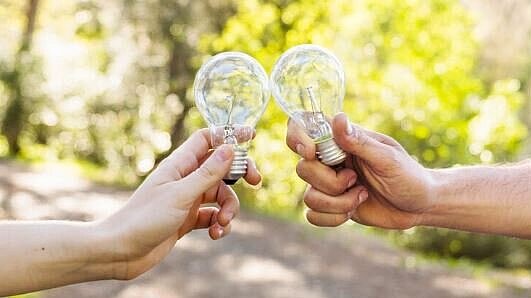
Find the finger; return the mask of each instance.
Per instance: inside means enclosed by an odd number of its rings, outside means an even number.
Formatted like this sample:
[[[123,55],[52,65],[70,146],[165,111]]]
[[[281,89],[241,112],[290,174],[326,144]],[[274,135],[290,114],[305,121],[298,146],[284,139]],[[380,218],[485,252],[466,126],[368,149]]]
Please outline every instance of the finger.
[[[360,204],[352,213],[351,219],[361,224],[371,226],[375,226],[383,228],[396,229],[407,229],[418,224],[418,217],[414,216],[410,213],[398,210],[383,203],[376,199],[367,199],[365,202]]]
[[[253,159],[249,158],[247,160],[247,171],[244,177],[244,178],[247,182],[248,183],[252,185],[257,185],[261,182],[262,178],[260,173],[259,172]]]
[[[388,212],[389,209],[382,206],[381,203],[376,200],[367,200],[367,202],[360,204],[356,209],[352,211],[351,215],[351,219],[360,224],[368,226],[373,226],[386,227],[391,225],[385,224],[393,215]]]
[[[368,135],[379,142],[393,147],[403,152],[406,152],[404,148],[403,148],[401,144],[391,137],[381,133],[370,130],[366,128],[361,127],[357,125],[352,124],[350,124],[354,126],[354,129],[360,129],[362,130]]]
[[[220,211],[217,215],[217,222],[222,226],[226,226],[230,224],[231,220],[235,218],[239,212],[240,208],[240,204],[236,194],[231,188],[224,184],[221,184],[220,189],[218,195],[218,203],[221,207]]]
[[[210,149],[209,151],[198,160],[199,165],[203,164],[214,152],[215,151],[214,149]]]
[[[221,226],[217,221],[217,215],[219,214],[219,210],[215,207],[201,207],[198,211],[198,217],[194,229],[200,229],[209,228],[209,235],[211,239],[216,240],[221,238],[230,233],[231,229],[231,225],[229,224],[225,226]]]
[[[334,137],[337,143],[342,149],[351,153],[370,163],[379,161],[382,157],[391,152],[391,147],[383,143],[379,142],[375,139],[367,134],[364,129],[356,129],[348,120],[347,116],[343,113],[340,113],[334,117],[332,124]]]
[[[335,227],[340,225],[347,221],[350,217],[346,214],[339,214],[323,213],[311,210],[307,210],[306,217],[309,222],[314,225],[324,227]]]
[[[341,195],[337,196],[330,196],[314,188],[309,188],[304,196],[304,201],[307,206],[311,209],[318,212],[325,213],[330,213],[345,214],[353,211],[359,205],[360,201],[360,196],[361,192],[366,190],[363,186],[358,186],[349,190],[345,193]]]
[[[256,164],[253,159],[249,158],[247,160],[247,170],[245,175],[244,178],[247,182],[248,183],[252,185],[257,185],[261,182],[262,178],[261,175],[256,166]],[[210,150],[198,164],[202,164],[214,151],[215,150]]]
[[[216,149],[214,153],[198,168],[189,175],[178,181],[173,182],[182,194],[183,200],[187,200],[192,201],[211,188],[219,184],[225,175],[229,170],[232,162],[233,154],[233,150],[231,145],[222,145]],[[182,202],[183,206],[188,202]]]
[[[298,154],[303,158],[308,160],[312,160],[316,159],[315,145],[312,139],[307,135],[302,127],[296,123],[296,121],[290,118],[288,122],[288,129],[287,131],[286,142],[289,148],[294,152]]]
[[[210,227],[216,220],[218,212],[219,214],[219,209],[216,207],[202,207],[198,209],[198,214],[194,229],[202,229]]]
[[[349,168],[345,168],[337,171],[316,160],[305,160],[303,159],[297,164],[296,171],[299,177],[314,187],[323,192],[330,195],[340,195],[355,184],[357,179],[357,175],[355,171]]]
[[[213,240],[217,240],[222,238],[229,234],[231,231],[231,225],[224,226],[219,225],[219,223],[214,223],[213,225],[209,227],[209,235]]]
[[[395,140],[389,136],[388,136],[384,134],[373,131],[366,128],[361,127],[357,125],[354,125],[354,128],[360,129],[362,130],[368,135],[379,142],[390,146],[397,147],[401,147],[401,145]]]
[[[209,130],[205,128],[195,132],[180,146],[176,149],[165,159],[161,162],[160,167],[165,170],[169,170],[175,176],[174,179],[176,180],[186,176],[198,167],[201,163],[201,162],[209,152],[212,146]]]

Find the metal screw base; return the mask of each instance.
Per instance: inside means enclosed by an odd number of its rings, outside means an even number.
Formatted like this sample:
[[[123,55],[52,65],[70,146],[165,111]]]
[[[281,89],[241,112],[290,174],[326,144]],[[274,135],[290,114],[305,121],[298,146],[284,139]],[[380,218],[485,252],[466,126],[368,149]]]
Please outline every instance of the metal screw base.
[[[331,138],[316,143],[317,151],[317,156],[321,161],[323,163],[329,166],[334,166],[339,164],[343,162],[346,158],[346,153],[342,149],[338,147],[333,138]]]
[[[223,180],[227,185],[231,185],[235,184],[237,180],[245,175],[247,171],[247,150],[245,149],[234,146],[234,157],[229,173],[226,174]]]

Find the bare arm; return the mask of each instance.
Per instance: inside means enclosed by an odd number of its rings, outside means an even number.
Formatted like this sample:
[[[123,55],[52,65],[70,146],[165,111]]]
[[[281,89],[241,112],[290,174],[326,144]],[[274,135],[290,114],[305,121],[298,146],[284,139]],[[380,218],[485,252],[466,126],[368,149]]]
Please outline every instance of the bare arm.
[[[157,264],[169,253],[179,239],[192,230],[207,228],[212,239],[219,239],[230,232],[232,220],[239,212],[239,202],[233,190],[221,181],[232,164],[233,153],[231,145],[224,145],[211,152],[210,136],[207,129],[195,133],[166,159],[151,173],[123,207],[111,216],[101,221],[89,223],[61,221],[0,222],[0,296],[16,294],[45,289],[74,283],[104,279],[114,279],[127,280],[137,277]],[[251,161],[245,179],[252,184],[259,184],[261,177]]]
[[[310,184],[304,198],[306,204],[310,209],[307,214],[308,221],[319,226],[336,226],[350,219],[362,224],[393,229],[405,229],[420,225],[451,228],[469,231],[514,236],[531,239],[531,161],[509,166],[481,166],[434,170],[426,169],[411,157],[398,142],[388,136],[370,131],[350,123],[343,113],[334,118],[332,124],[335,139],[339,146],[349,154],[344,168],[337,172],[315,160],[315,145],[293,122],[289,124],[287,143],[289,147],[303,157],[296,169],[301,178]]]
[[[104,235],[96,224],[60,221],[36,222],[16,222],[0,222],[0,233],[2,240],[0,256],[0,296],[32,291],[85,281],[113,278],[113,263],[111,250]]]
[[[426,211],[420,224],[425,225],[458,229],[476,232],[499,234],[531,239],[531,164],[529,160],[518,164],[509,166],[483,166],[436,170],[432,171],[433,182],[433,206]]]

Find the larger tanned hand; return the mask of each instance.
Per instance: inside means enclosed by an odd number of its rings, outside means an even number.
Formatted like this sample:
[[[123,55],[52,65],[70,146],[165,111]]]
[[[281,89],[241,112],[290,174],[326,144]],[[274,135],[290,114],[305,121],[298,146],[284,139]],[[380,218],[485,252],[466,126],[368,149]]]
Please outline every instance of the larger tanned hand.
[[[386,228],[401,229],[409,228],[419,223],[423,212],[431,206],[430,191],[432,183],[430,172],[408,155],[401,145],[389,136],[370,131],[350,123],[345,114],[341,113],[334,117],[332,124],[334,137],[337,143],[348,155],[344,168],[337,171],[319,162],[315,156],[315,146],[310,138],[306,136],[301,128],[291,121],[288,126],[287,144],[293,150],[303,157],[297,167],[297,174],[310,185],[304,199],[306,204],[310,209],[307,214],[308,221],[319,226],[337,226],[350,218],[362,224]]]

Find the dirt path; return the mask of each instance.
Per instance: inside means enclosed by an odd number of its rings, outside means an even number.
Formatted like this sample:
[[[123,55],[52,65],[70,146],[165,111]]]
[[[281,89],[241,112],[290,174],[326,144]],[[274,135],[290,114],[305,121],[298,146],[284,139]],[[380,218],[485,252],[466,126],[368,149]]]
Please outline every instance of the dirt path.
[[[495,274],[505,279],[505,283],[517,285],[519,289],[486,281],[482,278],[474,278],[470,273],[431,263],[414,265],[414,258],[410,254],[394,248],[375,236],[364,234],[348,226],[338,229],[319,229],[306,225],[288,223],[244,212],[234,225],[233,233],[222,241],[211,241],[203,231],[191,233],[179,242],[174,250],[159,266],[136,280],[127,282],[103,281],[70,286],[42,292],[39,297],[118,297],[122,298],[213,297],[306,297],[310,298],[331,297],[409,297],[531,297],[531,281],[497,273],[486,273],[491,277]],[[0,163],[0,198],[5,217],[28,219],[50,218],[89,219],[102,217],[119,207],[127,198],[130,193],[96,186],[63,169],[49,168],[36,171],[12,164]]]

